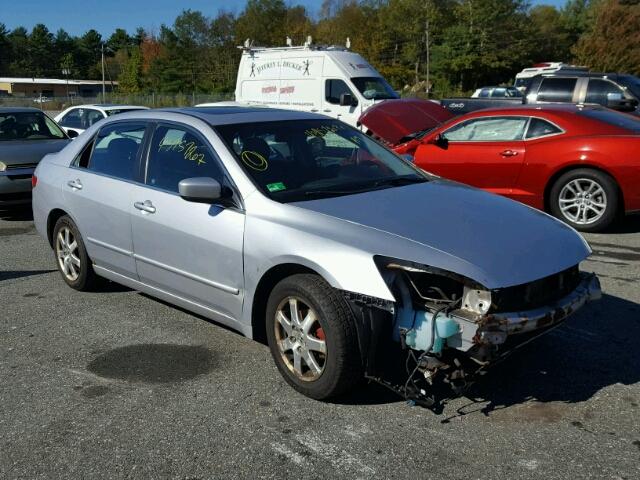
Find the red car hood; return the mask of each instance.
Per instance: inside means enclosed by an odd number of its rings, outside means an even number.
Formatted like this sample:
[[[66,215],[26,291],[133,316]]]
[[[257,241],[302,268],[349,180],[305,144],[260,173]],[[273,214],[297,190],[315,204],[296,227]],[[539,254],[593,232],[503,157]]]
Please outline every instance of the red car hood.
[[[438,104],[427,100],[411,98],[407,99],[389,100],[373,105],[362,114],[358,122],[372,132],[375,136],[379,137],[393,146],[397,145],[403,138],[420,131],[434,128],[453,117],[453,114]]]

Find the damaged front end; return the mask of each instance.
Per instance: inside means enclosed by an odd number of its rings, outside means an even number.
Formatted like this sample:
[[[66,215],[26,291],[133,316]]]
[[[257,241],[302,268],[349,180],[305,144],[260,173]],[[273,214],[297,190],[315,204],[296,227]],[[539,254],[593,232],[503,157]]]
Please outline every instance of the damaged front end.
[[[439,269],[384,257],[376,257],[376,262],[384,279],[396,298],[396,303],[344,292],[357,320],[358,335],[366,377],[382,384],[410,400],[428,407],[434,406],[438,401],[434,394],[436,380],[449,385],[456,394],[461,393],[488,366],[501,360],[518,348],[561,324],[567,317],[588,302],[601,298],[600,283],[595,275],[580,272],[577,265],[560,272],[529,283],[505,288],[489,290],[470,279]],[[388,370],[395,355],[405,366],[406,376],[400,377]]]

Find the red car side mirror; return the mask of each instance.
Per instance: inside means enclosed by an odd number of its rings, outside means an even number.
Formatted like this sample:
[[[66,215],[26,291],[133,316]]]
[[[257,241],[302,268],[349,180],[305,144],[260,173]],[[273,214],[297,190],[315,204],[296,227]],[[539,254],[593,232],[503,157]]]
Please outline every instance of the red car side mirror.
[[[433,136],[428,139],[426,143],[436,145],[441,148],[445,148],[445,150],[448,146],[448,140],[442,134],[438,134],[434,136]]]

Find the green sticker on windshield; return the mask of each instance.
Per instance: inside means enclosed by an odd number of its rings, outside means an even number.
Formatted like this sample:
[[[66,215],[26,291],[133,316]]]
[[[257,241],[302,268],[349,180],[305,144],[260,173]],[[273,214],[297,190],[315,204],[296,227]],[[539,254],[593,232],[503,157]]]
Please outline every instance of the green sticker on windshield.
[[[275,183],[267,184],[266,186],[270,193],[271,192],[276,192],[284,190],[286,190],[286,186],[281,182],[279,182]]]

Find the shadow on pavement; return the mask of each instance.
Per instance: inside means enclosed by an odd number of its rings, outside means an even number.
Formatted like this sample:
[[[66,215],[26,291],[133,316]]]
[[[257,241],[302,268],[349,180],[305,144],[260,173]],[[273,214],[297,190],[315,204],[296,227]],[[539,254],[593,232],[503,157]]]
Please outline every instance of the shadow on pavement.
[[[640,233],[640,214],[635,214],[627,216],[619,221],[614,225],[605,233],[627,234]]]
[[[33,213],[30,205],[22,207],[16,207],[9,209],[0,209],[0,219],[8,221],[33,221]]]
[[[569,319],[565,325],[527,345],[503,362],[489,370],[488,374],[478,380],[466,395],[473,402],[458,410],[457,414],[443,420],[443,424],[455,417],[477,412],[487,415],[494,411],[508,408],[528,401],[574,403],[583,402],[591,398],[602,389],[615,384],[630,385],[640,382],[640,358],[637,347],[637,340],[640,336],[640,304],[609,295],[603,295],[602,299],[589,305],[586,310]],[[481,403],[477,408],[473,408],[473,403]]]
[[[55,272],[58,270],[33,270],[31,271],[0,271],[0,281],[20,278],[25,277],[45,274]]]

